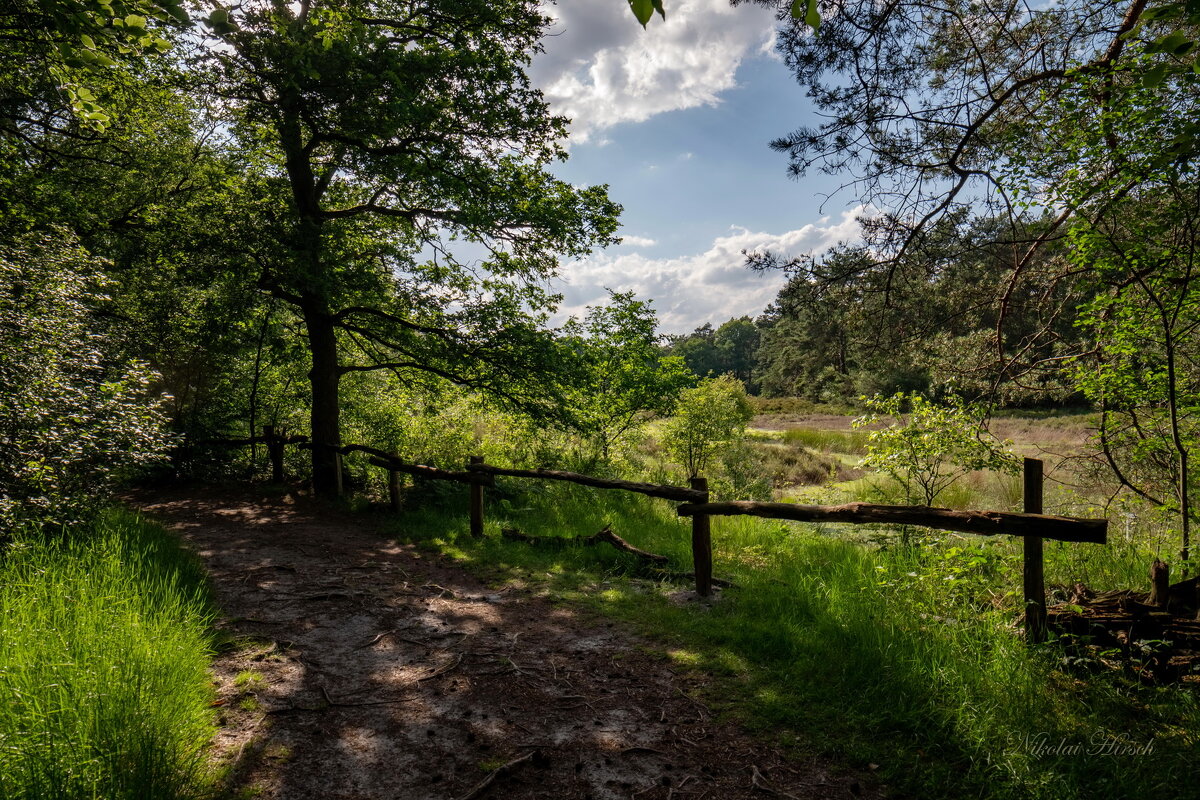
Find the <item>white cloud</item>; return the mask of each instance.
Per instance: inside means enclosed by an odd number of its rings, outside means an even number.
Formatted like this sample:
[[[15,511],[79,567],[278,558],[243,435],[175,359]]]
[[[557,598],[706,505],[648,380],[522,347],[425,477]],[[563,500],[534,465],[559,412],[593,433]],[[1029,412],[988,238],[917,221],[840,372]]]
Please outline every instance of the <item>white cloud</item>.
[[[557,20],[543,41],[545,52],[534,59],[530,77],[544,92],[554,111],[572,118],[572,140],[585,142],[591,134],[622,122],[640,122],[658,113],[718,103],[720,93],[735,87],[735,72],[744,57],[770,52],[774,37],[774,16],[766,9],[745,4],[734,9],[727,0],[673,0],[667,3],[667,20],[655,17],[644,31],[633,18],[627,3],[616,0],[592,2],[565,0],[561,6],[545,6],[544,11]]]
[[[623,234],[621,237],[623,246],[648,247],[654,246],[657,242],[654,239],[646,237],[633,235],[627,235]]]
[[[561,316],[584,314],[586,306],[604,302],[607,289],[635,292],[639,298],[652,300],[665,333],[687,333],[706,322],[718,324],[732,317],[759,314],[774,298],[786,279],[779,273],[756,274],[745,267],[742,251],[770,250],[789,255],[823,251],[840,242],[857,241],[861,235],[857,219],[865,211],[860,207],[844,212],[838,220],[827,219],[778,235],[734,227],[727,236],[718,237],[705,252],[673,258],[651,259],[637,253],[614,255],[606,253],[567,265],[562,270],[564,302]]]

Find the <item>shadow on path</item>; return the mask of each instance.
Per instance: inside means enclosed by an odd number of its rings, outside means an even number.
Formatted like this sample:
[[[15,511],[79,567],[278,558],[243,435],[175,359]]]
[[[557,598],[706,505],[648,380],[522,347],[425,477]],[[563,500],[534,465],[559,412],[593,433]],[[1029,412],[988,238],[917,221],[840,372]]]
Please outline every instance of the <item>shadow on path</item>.
[[[385,538],[372,528],[371,517],[324,509],[300,496],[207,489],[178,489],[138,495],[131,503],[177,530],[204,559],[211,573],[226,632],[242,642],[215,662],[224,723],[215,743],[216,757],[233,765],[232,783],[255,798],[354,800],[455,800],[470,797],[570,800],[737,800],[754,797],[830,798],[883,795],[821,761],[794,762],[732,725],[717,721],[693,698],[699,679],[675,671],[649,644],[610,624],[590,622],[519,590],[491,590],[460,569]],[[499,766],[525,758],[479,786]]]

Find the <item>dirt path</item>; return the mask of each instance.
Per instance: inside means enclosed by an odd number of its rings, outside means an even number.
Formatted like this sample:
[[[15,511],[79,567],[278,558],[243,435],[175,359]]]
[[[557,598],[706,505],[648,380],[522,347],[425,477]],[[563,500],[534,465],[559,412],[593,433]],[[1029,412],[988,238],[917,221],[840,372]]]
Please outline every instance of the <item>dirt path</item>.
[[[253,798],[433,800],[539,798],[558,800],[729,800],[772,797],[819,798],[882,796],[878,790],[816,762],[795,763],[731,724],[720,723],[694,698],[698,680],[678,673],[646,643],[611,624],[581,621],[575,614],[520,591],[495,591],[448,563],[385,539],[372,529],[369,515],[351,516],[317,508],[298,498],[183,490],[138,497],[134,503],[181,532],[209,565],[229,633],[255,642],[218,658],[216,669],[224,722],[216,744],[217,756],[235,765],[233,783]],[[521,758],[483,787],[492,770]]]

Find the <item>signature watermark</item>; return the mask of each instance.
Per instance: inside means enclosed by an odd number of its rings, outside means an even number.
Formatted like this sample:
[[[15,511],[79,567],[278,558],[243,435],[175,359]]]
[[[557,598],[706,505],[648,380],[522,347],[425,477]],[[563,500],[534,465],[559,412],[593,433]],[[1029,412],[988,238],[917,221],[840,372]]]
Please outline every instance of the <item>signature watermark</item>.
[[[1019,746],[1035,759],[1057,757],[1129,757],[1149,755],[1154,752],[1154,738],[1144,741],[1138,741],[1124,734],[1114,734],[1103,732],[1096,732],[1086,740],[1057,737],[1045,732],[1026,734],[1019,742]]]

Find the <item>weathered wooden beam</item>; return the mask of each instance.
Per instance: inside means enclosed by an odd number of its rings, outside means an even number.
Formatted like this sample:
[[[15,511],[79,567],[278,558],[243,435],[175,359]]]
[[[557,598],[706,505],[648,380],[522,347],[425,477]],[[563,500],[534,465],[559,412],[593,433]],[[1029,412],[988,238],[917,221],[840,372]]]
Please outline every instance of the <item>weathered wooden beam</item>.
[[[473,464],[468,466],[468,470],[473,472],[516,477],[565,481],[598,488],[623,490],[680,502],[696,501],[701,502],[707,497],[705,493],[682,487],[643,483],[614,479],[601,478],[565,471],[542,469],[533,470],[506,468],[483,464]]]
[[[1043,538],[1071,542],[1106,543],[1108,521],[1104,519],[1086,519],[1048,515],[990,511],[961,511],[939,508],[852,503],[836,506],[818,506],[771,502],[734,501],[709,503],[689,503],[679,506],[677,511],[680,516],[699,514],[718,515],[744,515],[809,522],[912,525],[983,535],[1039,536]]]
[[[197,440],[193,444],[197,446],[220,446],[235,447],[274,442],[281,444],[308,444],[308,437],[300,435],[286,437],[276,437],[269,438],[261,436],[237,439],[217,439]]]
[[[471,537],[479,539],[484,537],[484,499],[483,486],[477,481],[473,481],[469,488],[469,526]],[[479,466],[484,465],[484,456],[472,455],[469,464]]]
[[[402,500],[400,477],[400,472],[388,466],[388,484],[389,506],[393,512],[398,512],[401,510]],[[373,463],[386,465],[386,462],[373,461]]]
[[[1025,609],[1025,626],[1027,641],[1037,643],[1044,641],[1046,636],[1046,600],[1044,580],[1043,535],[1025,535],[1023,539],[1023,589]],[[1025,458],[1023,462],[1023,511],[1028,514],[1042,515],[1043,511],[1044,478],[1042,460]]]
[[[697,513],[692,515],[692,546],[696,591],[700,597],[710,596],[712,584],[712,554],[710,518],[707,514]],[[689,482],[692,489],[703,494],[704,498],[699,504],[706,504],[709,497],[707,479],[703,477],[692,477]]]
[[[490,485],[491,480],[488,476],[465,472],[456,472],[428,466],[406,463],[394,457],[390,457],[384,456],[377,456],[367,460],[371,465],[392,471],[399,472],[429,479],[454,481],[462,483]],[[360,452],[365,450],[353,445],[349,447],[359,448]]]
[[[272,466],[272,482],[281,483],[285,480],[284,469],[284,443],[281,437],[277,437],[274,425],[264,425],[262,436],[266,441],[269,456]]]
[[[1156,558],[1152,564],[1150,572],[1151,589],[1148,601],[1149,605],[1165,608],[1169,606],[1170,591],[1169,565],[1161,560]]]

